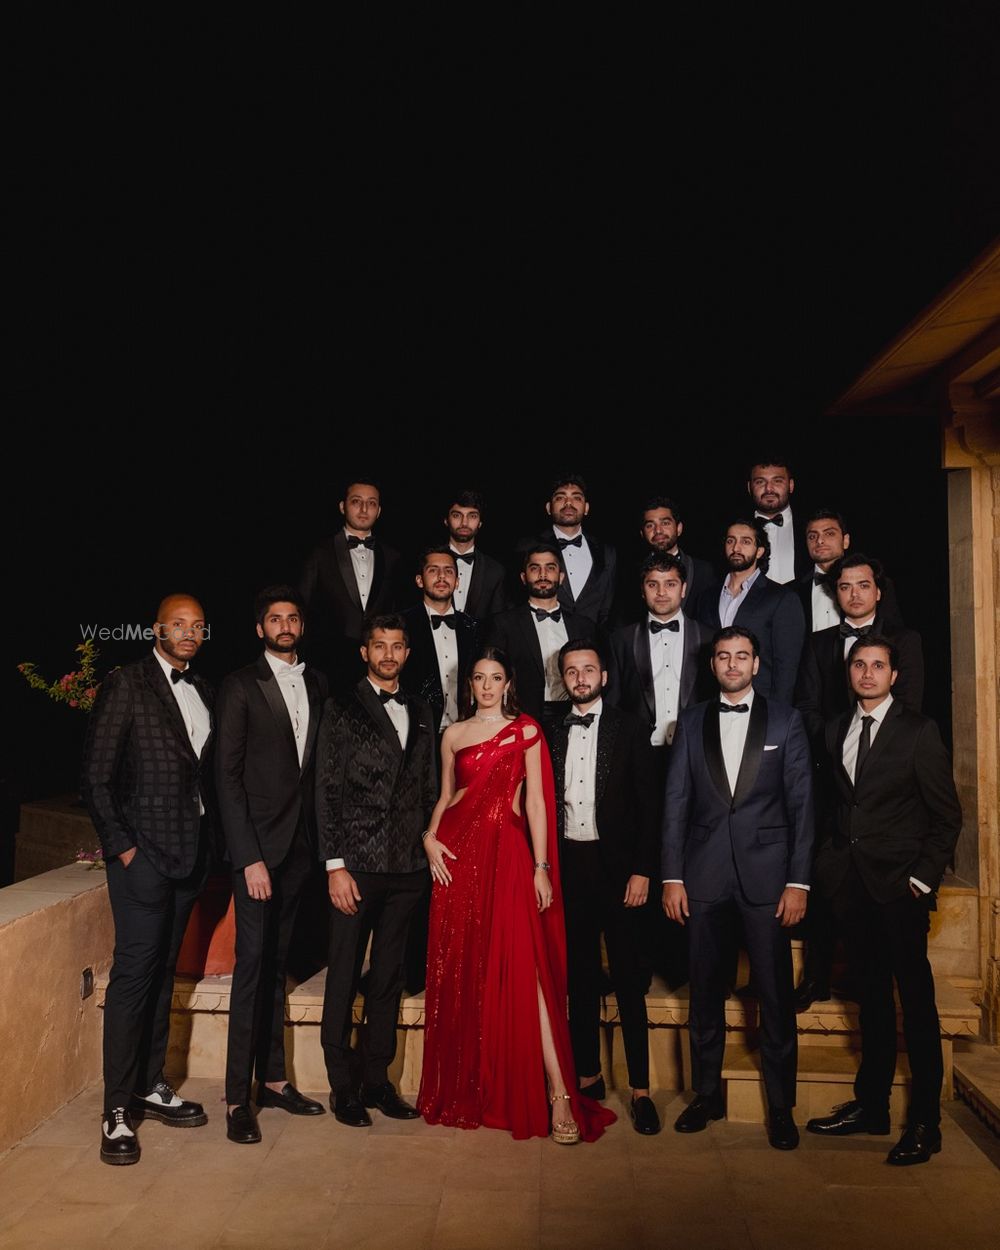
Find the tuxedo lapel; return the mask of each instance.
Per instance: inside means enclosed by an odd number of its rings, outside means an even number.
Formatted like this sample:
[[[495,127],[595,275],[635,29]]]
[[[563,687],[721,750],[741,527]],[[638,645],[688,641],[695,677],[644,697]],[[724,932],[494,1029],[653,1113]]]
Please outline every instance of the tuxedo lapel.
[[[343,581],[346,594],[358,611],[363,613],[363,608],[345,533],[342,529],[334,536],[334,549],[339,570]]]
[[[472,616],[478,616],[478,602],[481,592],[484,575],[483,570],[483,562],[477,554],[472,562],[469,578],[469,587],[465,602],[465,611]],[[456,565],[467,570],[469,566],[460,562],[456,558]]]
[[[898,720],[904,707],[899,701],[894,700],[887,713],[872,742],[867,756],[862,766],[861,775],[858,779],[856,788],[863,787],[866,776],[872,776],[873,763],[885,749],[898,727]]]
[[[714,786],[727,805],[732,805],[733,797],[729,784],[722,753],[719,720],[719,702],[716,697],[706,705],[703,723],[703,747],[706,766]]]
[[[691,700],[698,674],[698,663],[700,655],[700,633],[696,620],[684,620],[683,628],[682,664],[679,685],[679,703],[681,709],[687,707]]]
[[[530,606],[525,605],[524,609],[517,620],[521,629],[527,649],[531,655],[544,682],[545,675],[544,664],[541,649]]]
[[[189,735],[177,702],[170,688],[168,681],[155,657],[150,654],[144,662],[144,675],[151,689],[163,706],[169,722],[184,746],[190,753],[193,758],[197,758],[193,749]]]
[[[620,726],[620,719],[614,709],[605,707],[599,718],[597,748],[595,790],[595,809],[599,807],[603,799],[609,776],[614,748]]]
[[[373,571],[372,586],[368,601],[373,604],[377,602],[385,576],[386,568],[385,556],[381,543],[376,542],[373,551]]]
[[[307,665],[304,675],[309,707],[309,721],[301,768],[301,773],[307,769],[311,760],[317,736],[322,713],[322,702],[319,681],[315,671]]]
[[[257,664],[257,684],[277,723],[280,735],[297,763],[297,749],[293,730],[287,706],[278,686],[278,682],[265,657],[261,655]],[[310,724],[312,721],[312,714],[310,710]]]
[[[854,713],[853,708],[842,715],[838,724],[835,745],[835,758],[838,774],[846,784],[849,790],[853,791],[854,785],[853,779],[844,766],[843,761],[844,744]]]
[[[651,724],[655,724],[656,716],[648,625],[641,621],[634,628],[632,652],[640,686]]]
[[[749,715],[749,721],[733,801],[735,807],[746,799],[753,789],[760,767],[765,743],[768,720],[767,700],[757,694],[753,701]]]
[[[402,758],[403,753],[397,732],[383,705],[381,700],[366,677],[359,682],[357,689],[358,697],[376,725],[397,760]],[[408,741],[413,735],[412,716]]]
[[[560,719],[554,726],[549,740],[553,769],[553,773],[556,809],[559,827],[564,825],[565,769],[569,730]]]

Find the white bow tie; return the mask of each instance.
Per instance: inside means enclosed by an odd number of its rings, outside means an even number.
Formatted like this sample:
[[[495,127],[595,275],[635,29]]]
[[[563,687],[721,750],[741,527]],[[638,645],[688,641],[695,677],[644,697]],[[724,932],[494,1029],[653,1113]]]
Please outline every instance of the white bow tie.
[[[276,675],[279,680],[286,679],[293,676],[300,676],[303,672],[305,667],[305,663],[301,661],[293,665],[283,665],[281,669],[277,670]]]

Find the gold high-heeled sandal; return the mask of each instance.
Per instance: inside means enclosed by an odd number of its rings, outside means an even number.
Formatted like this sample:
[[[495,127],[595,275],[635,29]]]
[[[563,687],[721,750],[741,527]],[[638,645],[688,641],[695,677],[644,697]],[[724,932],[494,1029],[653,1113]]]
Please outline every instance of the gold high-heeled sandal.
[[[555,1117],[555,1103],[559,1100],[571,1101],[569,1093],[550,1095],[550,1101],[553,1111],[551,1135],[553,1141],[559,1144],[576,1144],[580,1139],[580,1132],[579,1127],[573,1119],[557,1121]]]

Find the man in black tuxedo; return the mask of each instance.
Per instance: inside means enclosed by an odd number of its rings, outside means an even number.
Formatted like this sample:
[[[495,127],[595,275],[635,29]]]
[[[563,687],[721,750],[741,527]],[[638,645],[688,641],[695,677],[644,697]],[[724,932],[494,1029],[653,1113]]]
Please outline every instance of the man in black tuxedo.
[[[104,1035],[104,1111],[100,1159],[110,1164],[138,1163],[140,1151],[132,1116],[153,1118],[172,1126],[198,1126],[208,1122],[202,1105],[181,1099],[164,1079],[175,965],[190,913],[208,873],[211,827],[206,812],[211,806],[212,690],[189,666],[209,633],[202,606],[188,594],[169,595],[158,608],[153,654],[108,674],[89,719],[82,775],[82,795],[101,841],[115,930],[115,947],[105,1004]]]
[[[539,543],[525,550],[520,578],[527,591],[527,603],[499,614],[490,623],[487,643],[503,650],[510,660],[516,674],[518,698],[524,712],[543,723],[565,714],[568,697],[559,668],[559,650],[570,637],[593,636],[598,630],[594,621],[562,607],[557,596],[566,576],[560,549],[552,543]]]
[[[595,639],[573,638],[559,652],[560,669],[574,710],[550,728],[567,938],[567,966],[570,1034],[581,1091],[601,1100],[606,1092],[600,1062],[601,937],[603,932],[619,1014],[632,1094],[628,1109],[637,1133],[651,1135],[660,1131],[659,1117],[649,1095],[648,1025],[640,919],[657,866],[657,799],[645,725],[638,718],[604,703],[601,693],[608,677]]]
[[[299,583],[310,620],[310,650],[315,664],[325,670],[335,691],[350,690],[360,675],[359,651],[363,617],[390,612],[395,605],[398,553],[375,538],[373,529],[381,511],[380,486],[367,476],[348,480],[338,507],[344,518],[344,528],[315,548],[306,560]]]
[[[818,508],[806,521],[805,538],[808,555],[813,564],[811,569],[796,577],[794,585],[803,606],[808,634],[839,625],[842,618],[831,576],[833,569],[846,554],[851,544],[851,535],[841,514],[831,508]],[[880,614],[883,620],[896,628],[902,625],[894,587],[890,579],[884,576],[881,588]]]
[[[522,554],[536,544],[555,544],[561,553],[565,576],[558,588],[559,603],[566,612],[595,622],[602,627],[606,625],[611,615],[615,597],[617,560],[615,548],[583,532],[582,524],[590,509],[585,480],[578,474],[566,473],[554,479],[546,509],[552,521],[551,528],[542,531],[536,538],[522,541],[518,546]]]
[[[760,1054],[769,1110],[768,1139],[774,1148],[793,1149],[799,1142],[792,1114],[796,1098],[797,1046],[789,929],[805,915],[813,849],[812,763],[803,721],[797,710],[754,691],[753,680],[759,665],[758,641],[743,626],[721,629],[713,639],[712,669],[720,687],[720,696],[682,712],[671,751],[663,819],[662,854],[663,906],[670,919],[689,926],[691,981],[689,1028],[695,1098],[677,1120],[676,1131],[696,1132],[723,1115],[721,1075],[725,1042],[725,1001],[731,964],[731,927],[737,916],[742,920],[760,1012]]]
[[[482,524],[484,501],[478,491],[462,490],[457,493],[448,508],[444,520],[448,533],[448,543],[456,559],[458,579],[454,595],[455,608],[466,613],[482,625],[493,616],[507,607],[504,566],[478,547],[478,537]]]
[[[646,557],[652,554],[669,555],[678,558],[684,566],[686,590],[683,609],[687,615],[694,616],[697,599],[703,589],[716,580],[714,571],[707,561],[691,555],[679,547],[679,541],[683,533],[684,527],[676,502],[665,496],[653,496],[643,505],[641,533],[647,546]]]
[[[404,695],[398,680],[410,650],[403,617],[383,614],[366,620],[361,650],[368,672],[349,696],[326,701],[317,747],[317,812],[319,852],[326,865],[331,903],[329,956],[321,1031],[321,1037],[332,1093],[329,1101],[338,1121],[354,1127],[372,1124],[366,1108],[376,1107],[391,1118],[414,1119],[419,1113],[399,1097],[387,1075],[395,1053],[397,1020],[403,984],[404,947],[411,917],[427,887],[429,873],[421,839],[437,799],[436,738],[430,707],[419,698]],[[372,942],[365,1000],[366,1021],[360,1079],[355,1071],[351,1049],[352,1011],[369,934]]]
[[[300,899],[316,862],[314,749],[327,687],[323,674],[299,661],[296,653],[305,629],[299,593],[290,586],[276,585],[262,591],[255,600],[256,630],[265,647],[258,660],[225,678],[217,700],[216,779],[220,816],[231,866],[236,927],[236,960],[231,989],[226,1073],[227,1137],[240,1144],[258,1143],[262,1137],[250,1101],[251,1083],[256,1068],[258,1107],[277,1107],[296,1115],[323,1115],[323,1105],[302,1095],[287,1081],[284,1044],[287,957]]]
[[[896,659],[894,643],[875,633],[854,642],[847,662],[857,706],[829,723],[825,737],[838,790],[835,834],[822,844],[816,858],[817,885],[830,897],[848,942],[850,958],[861,983],[862,1060],[854,1085],[854,1099],[827,1116],[808,1121],[808,1131],[829,1136],[890,1132],[889,1101],[896,1062],[897,1030],[893,980],[898,989],[912,1080],[907,1128],[886,1161],[901,1166],[927,1162],[941,1148],[940,1109],[943,1063],[932,971],[927,956],[929,913],[961,830],[962,816],[949,758],[934,722],[895,699]]]
[[[793,591],[777,584],[767,576],[770,553],[769,538],[758,520],[745,518],[734,521],[727,529],[724,550],[729,573],[724,582],[711,585],[701,595],[698,606],[698,619],[711,630],[737,625],[753,633],[759,641],[759,664],[753,684],[758,694],[792,703],[805,633],[805,622],[800,602]]]
[[[780,457],[764,457],[752,464],[748,472],[747,490],[754,503],[754,516],[759,520],[769,539],[769,560],[767,575],[770,580],[779,584],[790,583],[807,571],[807,566],[795,526],[790,501],[795,488],[795,483],[786,460]]]

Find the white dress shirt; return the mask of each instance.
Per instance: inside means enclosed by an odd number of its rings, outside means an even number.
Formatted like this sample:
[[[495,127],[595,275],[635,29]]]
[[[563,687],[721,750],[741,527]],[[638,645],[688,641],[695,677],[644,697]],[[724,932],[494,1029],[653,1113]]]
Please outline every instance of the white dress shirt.
[[[573,539],[580,534],[582,540],[580,546],[567,546],[561,549],[567,576],[574,599],[579,598],[593,567],[593,558],[586,536],[582,534],[582,527],[578,527],[573,533],[553,528],[556,544],[561,540]]]
[[[563,612],[558,622],[553,621],[551,617],[539,621],[534,614],[534,605],[529,604],[530,617],[535,629],[541,651],[545,680],[545,688],[544,697],[546,701],[568,700],[568,695],[559,668],[558,658],[559,650],[568,640]]]
[[[783,519],[781,526],[767,524],[768,518],[756,511],[754,516],[764,523],[770,543],[770,556],[767,577],[777,583],[784,584],[794,580],[795,549],[792,512],[789,504],[780,514]]]
[[[425,607],[431,626],[431,632],[437,659],[438,669],[444,700],[440,729],[442,731],[458,720],[457,694],[458,690],[458,652],[457,631],[443,624],[433,629],[434,618],[442,615],[425,603]],[[449,614],[455,610],[453,606],[448,609]]]
[[[853,636],[848,636],[843,639],[843,649],[844,659],[846,660],[850,650],[858,639]],[[875,614],[863,621],[853,622],[849,623],[855,628],[862,628],[866,626],[872,625],[875,619]],[[840,624],[840,618],[838,617],[836,624]]]
[[[727,627],[732,625],[739,609],[748,594],[750,589],[760,575],[760,568],[755,568],[753,572],[744,580],[739,593],[734,596],[730,590],[730,582],[731,574],[724,579],[719,601],[719,614],[721,627]]]
[[[382,705],[395,729],[402,749],[405,750],[408,739],[409,727],[409,714],[406,706],[394,700],[388,700]],[[325,866],[328,871],[347,867],[342,857],[336,857],[325,860]],[[376,695],[380,697],[382,688],[372,681],[369,676],[368,681]]]
[[[182,716],[192,748],[196,756],[200,757],[211,730],[211,722],[208,710],[195,686],[187,681],[172,681],[172,673],[176,670],[160,654],[154,646],[153,653],[163,672]],[[199,793],[199,813],[203,816],[205,811],[204,804]],[[186,663],[182,671],[188,670]]]
[[[273,654],[269,650],[265,650],[264,654],[268,664],[274,674],[287,709],[295,741],[300,769],[303,761],[310,717],[308,694],[304,678],[305,663],[301,662],[290,663]]]
[[[838,605],[833,594],[821,585],[816,585],[815,576],[822,576],[824,571],[817,565],[814,570],[811,594],[812,628],[814,632],[840,624],[841,618]]]
[[[681,673],[684,653],[684,636],[685,622],[683,612],[679,611],[670,619],[678,621],[679,631],[662,630],[655,634],[649,632],[649,622],[657,621],[656,617],[649,613],[647,621],[647,632],[650,655],[655,703],[655,724],[650,737],[651,746],[657,747],[672,744],[679,710]]]
[[[465,612],[469,590],[474,569],[474,564],[469,564],[458,558],[459,554],[474,555],[476,550],[474,546],[464,553],[459,553],[454,546],[449,545],[456,558],[455,562],[457,575],[457,580],[453,598],[455,609]]]
[[[590,727],[575,725],[569,726],[565,772],[564,815],[564,835],[568,840],[584,842],[597,841],[599,837],[596,825],[596,786],[597,744],[602,698],[589,709],[596,717]],[[573,712],[579,714],[578,709],[573,708]]]
[[[374,551],[362,545],[349,547],[349,553],[361,602],[362,608],[366,608],[372,585],[374,569]],[[349,531],[345,529],[345,535],[350,537]]]

